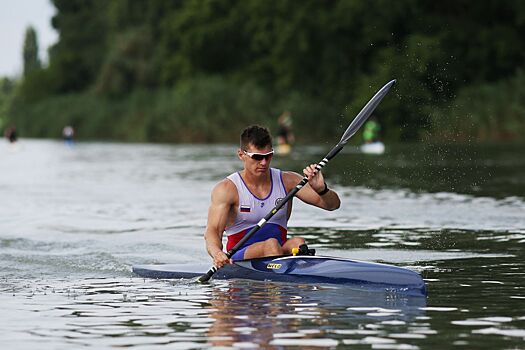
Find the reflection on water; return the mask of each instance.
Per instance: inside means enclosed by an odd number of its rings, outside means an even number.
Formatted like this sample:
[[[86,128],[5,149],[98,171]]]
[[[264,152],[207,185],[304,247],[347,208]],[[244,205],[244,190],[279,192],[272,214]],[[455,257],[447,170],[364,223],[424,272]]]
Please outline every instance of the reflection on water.
[[[210,304],[215,310],[212,315],[215,321],[210,331],[211,336],[225,336],[229,337],[214,345],[232,346],[239,343],[254,343],[264,348],[269,348],[276,345],[317,346],[333,346],[338,344],[339,340],[355,338],[344,333],[350,330],[358,330],[363,323],[375,323],[379,320],[387,322],[395,320],[400,323],[412,322],[417,316],[423,314],[421,308],[425,306],[426,300],[421,297],[412,297],[380,292],[359,291],[343,288],[318,287],[310,285],[286,285],[267,283],[251,283],[238,281],[233,287],[230,282],[223,287],[214,288]]]
[[[156,281],[133,279],[83,280],[81,284],[76,285],[66,281],[52,281],[53,288],[41,280],[11,291],[14,302],[9,302],[6,315],[38,313],[38,319],[25,319],[23,325],[15,321],[5,325],[5,331],[13,331],[23,326],[25,334],[33,343],[67,339],[67,344],[90,345],[95,341],[102,346],[147,346],[177,343],[177,348],[195,348],[211,346],[278,348],[282,345],[321,346],[333,346],[343,342],[359,342],[371,335],[381,336],[387,334],[392,327],[398,332],[408,332],[408,327],[420,327],[419,319],[425,315],[426,299],[421,297],[412,297],[386,293],[355,291],[343,288],[296,285],[246,281],[222,281],[203,286],[186,284],[181,282]],[[48,319],[52,322],[41,323],[40,319]],[[9,298],[3,293],[2,302]],[[5,283],[1,288],[6,292]]]
[[[326,168],[327,180],[341,195],[343,204],[339,211],[325,212],[295,202],[289,231],[305,237],[320,254],[395,264],[419,271],[428,285],[428,299],[323,286],[231,280],[196,286],[185,281],[146,280],[130,276],[131,264],[170,263],[201,263],[208,260],[202,238],[210,191],[216,181],[238,168],[234,145],[203,146],[78,143],[73,148],[51,141],[22,140],[16,152],[0,146],[0,182],[2,219],[0,223],[0,338],[5,349],[93,347],[98,348],[131,347],[136,349],[269,348],[444,349],[458,346],[470,349],[522,348],[525,337],[525,259],[523,247],[525,243],[525,166],[521,146],[446,146],[404,145],[389,147],[383,156],[367,156],[347,150]],[[287,158],[275,158],[275,166],[296,170],[324,155],[325,147],[307,147]]]
[[[469,194],[477,196],[486,196],[494,198],[503,198],[517,196],[525,198],[525,157],[523,157],[523,145],[499,145],[457,144],[440,145],[420,143],[422,144],[406,144],[390,145],[384,155],[368,157],[348,151],[345,155],[346,159],[338,162],[328,170],[346,185],[358,185],[370,188],[407,188],[414,192],[439,192]]]
[[[8,346],[20,344],[19,339],[24,339],[23,348],[33,348],[41,344],[57,344],[81,346],[151,348],[166,346],[177,349],[194,349],[211,347],[280,349],[289,346],[298,346],[302,348],[333,348],[344,345],[352,345],[361,348],[442,348],[431,344],[444,336],[451,340],[449,344],[463,344],[473,348],[511,347],[521,343],[524,335],[523,327],[525,319],[522,308],[511,312],[501,304],[503,295],[496,282],[473,302],[465,302],[474,295],[471,289],[481,290],[467,280],[440,283],[432,278],[430,283],[446,290],[433,292],[429,299],[349,290],[344,288],[295,285],[237,280],[216,282],[207,285],[189,284],[185,281],[145,280],[138,278],[110,278],[104,279],[86,279],[73,282],[65,280],[2,281],[0,299],[4,307],[1,325],[3,342]],[[18,288],[8,288],[14,284],[18,284]]]

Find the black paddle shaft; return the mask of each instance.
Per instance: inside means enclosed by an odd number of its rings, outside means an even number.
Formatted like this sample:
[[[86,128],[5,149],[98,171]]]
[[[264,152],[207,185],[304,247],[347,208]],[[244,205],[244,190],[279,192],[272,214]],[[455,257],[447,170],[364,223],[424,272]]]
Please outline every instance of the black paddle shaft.
[[[332,148],[328,154],[316,165],[316,172],[320,171],[326,164],[340,152],[349,140],[369,117],[386,94],[395,82],[394,79],[381,88],[363,108],[349,126],[346,130],[338,144]],[[294,197],[301,188],[305,186],[308,181],[308,177],[304,176],[302,180],[262,219],[247,233],[243,237],[239,242],[226,253],[227,257],[231,258],[244,244],[248,240],[274,216],[288,201]],[[209,280],[218,269],[216,266],[212,266],[207,273],[201,276],[196,280],[199,282],[205,282]]]

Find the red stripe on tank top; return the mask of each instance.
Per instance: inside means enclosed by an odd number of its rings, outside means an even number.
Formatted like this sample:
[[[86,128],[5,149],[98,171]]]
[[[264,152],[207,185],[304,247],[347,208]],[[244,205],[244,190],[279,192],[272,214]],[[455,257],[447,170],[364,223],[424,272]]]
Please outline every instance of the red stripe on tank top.
[[[231,235],[229,235],[227,240],[226,249],[228,251],[234,247],[245,235],[249,230],[250,229],[247,229]],[[281,226],[276,225],[279,229],[281,233],[281,239],[283,243],[284,244],[287,240],[287,230]],[[255,235],[257,234],[256,232]]]

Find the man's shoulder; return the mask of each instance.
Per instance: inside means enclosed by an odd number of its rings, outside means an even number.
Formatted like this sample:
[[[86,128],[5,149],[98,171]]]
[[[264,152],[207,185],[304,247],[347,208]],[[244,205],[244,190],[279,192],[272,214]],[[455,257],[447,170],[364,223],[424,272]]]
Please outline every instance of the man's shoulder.
[[[224,178],[216,184],[213,190],[214,192],[218,191],[220,192],[225,191],[229,192],[236,187],[232,180],[231,180],[228,178]]]
[[[212,191],[212,198],[218,199],[219,201],[234,202],[236,198],[237,194],[236,186],[232,181],[226,178],[217,183],[214,187]]]

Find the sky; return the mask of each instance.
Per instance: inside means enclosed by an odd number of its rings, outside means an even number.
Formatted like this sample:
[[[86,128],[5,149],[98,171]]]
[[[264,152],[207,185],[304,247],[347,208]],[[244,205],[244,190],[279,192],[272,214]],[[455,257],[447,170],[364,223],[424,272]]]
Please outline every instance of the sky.
[[[21,76],[23,69],[23,63],[22,54],[25,32],[28,26],[33,26],[37,33],[39,48],[39,56],[42,62],[48,62],[47,49],[58,41],[58,33],[51,27],[51,19],[55,12],[55,9],[50,0],[0,0],[0,77],[12,77]]]

